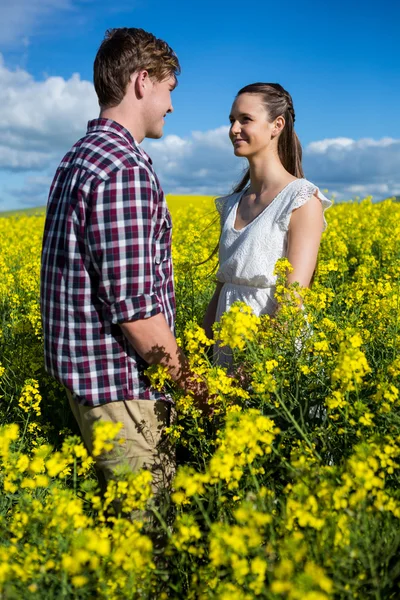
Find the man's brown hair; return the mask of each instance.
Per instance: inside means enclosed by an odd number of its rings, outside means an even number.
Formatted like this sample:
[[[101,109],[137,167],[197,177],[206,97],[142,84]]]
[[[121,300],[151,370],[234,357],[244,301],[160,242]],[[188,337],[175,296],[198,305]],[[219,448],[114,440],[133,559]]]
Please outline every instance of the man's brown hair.
[[[142,29],[134,28],[114,28],[106,31],[105,37],[97,53],[94,63],[94,85],[98,98],[100,106],[105,107],[117,106],[123,99],[132,73],[142,70],[147,70],[151,78],[161,81],[172,75],[176,78],[180,73],[180,66],[177,56],[167,43]]]

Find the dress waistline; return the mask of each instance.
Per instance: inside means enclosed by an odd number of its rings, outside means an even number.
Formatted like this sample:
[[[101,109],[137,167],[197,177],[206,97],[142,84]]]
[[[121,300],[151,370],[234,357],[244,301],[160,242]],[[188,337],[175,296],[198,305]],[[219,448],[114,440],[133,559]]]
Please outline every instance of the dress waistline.
[[[238,283],[228,282],[219,281],[219,283],[222,283],[224,287],[225,286],[230,286],[235,288],[238,287],[251,290],[271,290],[275,289],[276,285],[277,284],[266,285],[264,286],[246,285]]]

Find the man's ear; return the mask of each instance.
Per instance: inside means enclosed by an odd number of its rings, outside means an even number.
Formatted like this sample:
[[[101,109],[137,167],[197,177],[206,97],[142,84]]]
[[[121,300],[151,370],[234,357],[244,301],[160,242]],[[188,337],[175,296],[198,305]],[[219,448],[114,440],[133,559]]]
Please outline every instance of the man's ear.
[[[150,79],[148,71],[142,70],[134,73],[130,77],[132,86],[134,85],[137,97],[142,98],[145,94],[148,88],[150,83]]]

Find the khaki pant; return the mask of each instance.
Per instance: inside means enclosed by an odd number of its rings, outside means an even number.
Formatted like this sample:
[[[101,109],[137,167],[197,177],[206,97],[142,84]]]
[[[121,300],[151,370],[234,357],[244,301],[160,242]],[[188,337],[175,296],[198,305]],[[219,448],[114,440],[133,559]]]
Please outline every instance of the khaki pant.
[[[176,466],[175,453],[164,431],[165,427],[169,426],[175,417],[175,411],[171,404],[163,401],[141,400],[116,401],[96,407],[84,406],[78,403],[68,389],[67,394],[71,408],[79,426],[85,444],[90,454],[92,454],[92,446],[93,426],[96,421],[100,420],[123,423],[118,436],[126,441],[118,445],[113,450],[94,458],[103,489],[114,474],[115,468],[123,464],[128,464],[131,470],[135,472],[143,468],[149,469],[153,476],[152,488],[155,495],[159,495],[164,490],[171,489],[171,482],[175,474]]]

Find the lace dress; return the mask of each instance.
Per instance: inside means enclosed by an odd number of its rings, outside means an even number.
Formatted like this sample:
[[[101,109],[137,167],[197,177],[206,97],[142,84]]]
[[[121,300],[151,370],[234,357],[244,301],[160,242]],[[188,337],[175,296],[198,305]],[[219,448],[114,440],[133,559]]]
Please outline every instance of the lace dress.
[[[292,211],[306,203],[315,193],[320,200],[324,211],[333,204],[321,193],[318,187],[305,179],[297,179],[285,186],[263,211],[245,227],[238,231],[234,227],[238,205],[246,190],[216,199],[215,203],[221,219],[221,235],[219,247],[219,269],[216,276],[218,281],[223,283],[218,302],[215,321],[219,321],[223,313],[227,311],[234,302],[241,301],[249,305],[257,316],[264,314],[273,314],[278,304],[274,298],[276,277],[273,273],[277,259],[287,256],[287,245],[289,224]],[[229,350],[215,347],[214,354],[216,362],[227,365],[231,362]],[[324,231],[327,225],[324,216]]]

